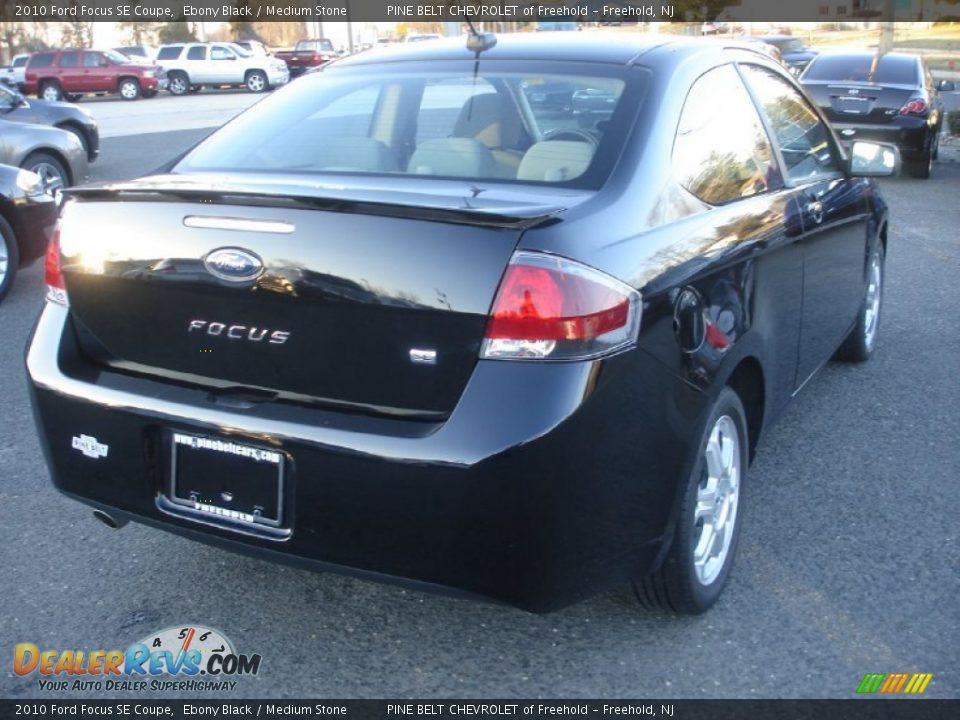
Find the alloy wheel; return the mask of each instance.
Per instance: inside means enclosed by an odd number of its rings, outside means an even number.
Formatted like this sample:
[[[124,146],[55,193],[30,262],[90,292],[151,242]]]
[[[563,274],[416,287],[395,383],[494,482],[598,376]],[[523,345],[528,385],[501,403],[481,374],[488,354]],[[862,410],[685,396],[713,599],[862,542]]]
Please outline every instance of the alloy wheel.
[[[58,168],[49,163],[40,161],[28,169],[40,176],[44,188],[54,196],[66,186],[65,179]]]
[[[1,288],[7,276],[9,267],[10,255],[6,240],[2,233],[0,233],[0,286]]]
[[[127,81],[122,83],[120,89],[120,93],[123,98],[129,100],[135,99],[138,94],[138,86],[132,81]]]
[[[186,93],[189,89],[186,80],[182,77],[177,75],[169,79],[169,90],[175,95],[180,95]]]
[[[247,87],[250,92],[259,92],[263,91],[266,85],[266,80],[260,73],[254,73],[249,76],[247,80]]]
[[[881,306],[883,272],[879,254],[876,252],[872,255],[870,267],[868,271],[868,283],[866,293],[863,330],[864,336],[864,343],[868,350],[872,350],[876,338]]]
[[[741,470],[741,442],[736,423],[729,415],[722,415],[714,424],[704,450],[703,472],[697,491],[697,497],[694,515],[694,539],[693,560],[697,579],[704,587],[712,584],[724,567],[733,537],[737,515]]]
[[[55,102],[61,99],[60,91],[55,84],[47,84],[44,88],[42,93],[44,101]]]

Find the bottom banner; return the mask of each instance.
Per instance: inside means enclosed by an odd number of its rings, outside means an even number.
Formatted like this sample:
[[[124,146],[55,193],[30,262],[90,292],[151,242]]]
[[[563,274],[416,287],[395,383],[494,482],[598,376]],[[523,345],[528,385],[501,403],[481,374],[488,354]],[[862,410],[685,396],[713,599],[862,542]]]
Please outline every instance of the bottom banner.
[[[204,717],[213,718],[267,718],[271,720],[308,717],[392,720],[398,718],[535,718],[552,717],[705,719],[812,720],[904,719],[937,720],[949,717],[960,717],[960,700],[874,700],[586,700],[574,701],[512,700],[495,701],[325,700],[237,700],[232,701],[144,700],[86,700],[80,701],[0,700],[0,718],[57,717],[90,718],[157,717],[180,718]]]

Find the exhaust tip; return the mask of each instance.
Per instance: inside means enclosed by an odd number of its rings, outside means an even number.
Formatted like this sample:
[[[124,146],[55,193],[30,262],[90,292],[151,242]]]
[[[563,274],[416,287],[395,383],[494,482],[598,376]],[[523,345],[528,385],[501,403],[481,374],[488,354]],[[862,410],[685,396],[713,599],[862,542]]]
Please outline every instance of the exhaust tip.
[[[93,513],[94,517],[112,529],[120,529],[126,525],[129,521],[119,521],[107,513],[100,510],[94,510]]]

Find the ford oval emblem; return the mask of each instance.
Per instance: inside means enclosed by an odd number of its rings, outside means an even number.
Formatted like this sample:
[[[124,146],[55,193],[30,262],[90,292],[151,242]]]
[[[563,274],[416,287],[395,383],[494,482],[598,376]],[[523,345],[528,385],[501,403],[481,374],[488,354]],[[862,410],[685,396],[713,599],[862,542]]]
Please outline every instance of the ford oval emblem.
[[[239,282],[249,281],[255,279],[261,275],[264,269],[263,261],[251,252],[238,248],[220,248],[209,253],[204,260],[204,265],[208,272],[216,277],[226,281]]]

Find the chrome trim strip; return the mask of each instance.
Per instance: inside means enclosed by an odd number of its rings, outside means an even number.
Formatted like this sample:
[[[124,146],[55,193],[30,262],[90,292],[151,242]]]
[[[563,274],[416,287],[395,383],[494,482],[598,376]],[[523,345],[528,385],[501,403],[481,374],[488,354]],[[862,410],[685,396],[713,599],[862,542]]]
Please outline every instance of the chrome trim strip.
[[[233,217],[190,215],[184,217],[183,224],[188,227],[206,229],[213,229],[248,232],[261,232],[277,234],[290,234],[294,232],[296,226],[287,221],[250,219]]]

